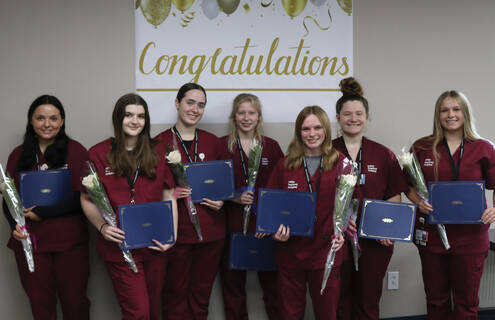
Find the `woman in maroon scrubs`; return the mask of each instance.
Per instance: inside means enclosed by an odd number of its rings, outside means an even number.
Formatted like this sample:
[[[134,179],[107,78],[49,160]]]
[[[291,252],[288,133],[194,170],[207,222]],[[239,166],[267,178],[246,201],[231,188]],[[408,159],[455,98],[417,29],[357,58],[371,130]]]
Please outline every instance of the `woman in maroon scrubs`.
[[[317,200],[316,217],[313,237],[304,237],[290,236],[290,228],[282,225],[273,237],[278,241],[275,251],[275,258],[278,268],[278,290],[279,294],[281,319],[303,319],[305,309],[307,286],[311,295],[315,319],[336,319],[336,314],[340,288],[340,266],[342,258],[341,250],[338,251],[333,268],[322,296],[320,292],[326,259],[331,245],[330,236],[334,234],[333,227],[333,214],[338,168],[345,157],[332,146],[330,123],[327,115],[323,109],[317,106],[308,106],[301,111],[296,119],[294,136],[288,148],[288,154],[278,162],[268,182],[267,187],[275,189],[317,192]],[[344,242],[343,236],[339,235],[337,239],[337,249],[341,248]]]
[[[421,259],[423,279],[427,301],[427,319],[477,319],[478,305],[478,291],[485,261],[489,248],[489,240],[488,231],[490,223],[495,222],[495,208],[489,207],[483,213],[481,219],[484,224],[464,225],[445,225],[451,248],[447,251],[443,245],[435,226],[424,223],[427,214],[433,210],[431,204],[421,198],[414,189],[410,188],[408,196],[418,207],[421,213],[417,214],[417,227],[420,232],[427,232],[427,241],[417,245]],[[467,98],[460,91],[450,90],[441,94],[437,100],[435,107],[433,125],[433,133],[416,141],[413,146],[413,150],[418,159],[426,181],[468,181],[485,180],[487,190],[495,188],[495,150],[494,145],[477,134],[474,126],[470,104]]]
[[[108,196],[115,213],[119,205],[167,200],[172,200],[173,206],[175,234],[177,234],[177,213],[176,204],[173,194],[174,180],[164,157],[160,155],[156,141],[150,138],[150,120],[147,104],[141,96],[131,93],[123,96],[117,101],[112,116],[115,137],[107,139],[93,146],[89,151],[89,156],[107,192]],[[160,319],[161,295],[164,285],[166,268],[169,257],[167,250],[172,245],[163,245],[154,239],[156,246],[130,250],[139,272],[134,273],[123,259],[120,245],[125,238],[124,232],[117,227],[112,227],[106,223],[87,193],[81,193],[81,203],[87,217],[100,233],[97,245],[98,254],[103,261],[112,281],[117,298],[121,307],[122,319]]]
[[[227,225],[228,233],[235,232],[243,232],[243,211],[245,205],[252,205],[258,188],[264,187],[274,167],[283,155],[281,148],[275,140],[262,135],[262,115],[261,104],[257,96],[243,92],[234,99],[229,121],[231,131],[230,135],[222,137],[220,141],[226,157],[234,160],[234,172],[236,189],[243,192],[233,201],[227,202],[224,207],[227,217]],[[220,273],[221,277],[225,316],[227,320],[248,319],[245,288],[246,280],[246,272],[241,270],[230,270],[228,265],[229,255],[229,245],[225,246]],[[266,271],[258,271],[258,276],[263,293],[266,311],[269,319],[279,320],[276,281],[277,277],[276,272]],[[254,139],[262,145],[261,159],[254,192],[247,189],[248,160]],[[251,210],[248,229],[248,233],[255,233],[256,217]],[[256,237],[260,238],[265,235],[256,233]]]
[[[35,272],[29,273],[20,239],[27,238],[12,218],[4,201],[2,206],[13,232],[7,246],[14,251],[21,283],[29,299],[34,319],[55,319],[57,314],[57,295],[60,300],[64,319],[89,319],[89,302],[86,293],[89,272],[88,253],[88,238],[87,225],[79,201],[80,193],[83,188],[81,184],[81,173],[88,156],[85,148],[78,142],[69,138],[65,132],[65,113],[61,102],[54,96],[44,95],[37,98],[31,105],[28,112],[28,120],[23,144],[14,149],[8,159],[7,170],[19,189],[19,172],[65,168],[71,170],[71,191],[65,199],[53,205],[28,208],[25,213],[27,229],[35,245],[33,249]]]
[[[351,77],[341,80],[340,85],[343,96],[336,102],[336,116],[343,135],[333,141],[334,147],[349,158],[356,162],[358,166],[358,184],[356,189],[360,204],[364,198],[401,202],[400,193],[408,191],[408,186],[394,153],[384,146],[365,137],[364,131],[369,115],[369,108],[367,99],[363,97],[363,89],[358,81]],[[355,271],[352,252],[348,252],[344,260],[342,271],[342,284],[341,301],[339,307],[339,319],[360,319],[379,320],[379,303],[381,296],[384,276],[393,253],[394,243],[389,240],[375,240],[360,238],[359,243],[361,251],[358,272]],[[357,226],[360,220],[358,216]]]
[[[200,204],[195,205],[200,224],[203,240],[201,242],[190,219],[184,198],[192,192],[188,189],[178,189],[177,196],[183,200],[178,200],[179,220],[179,229],[176,246],[170,251],[174,258],[169,264],[167,273],[167,288],[164,301],[164,317],[169,320],[176,319],[206,319],[208,315],[209,300],[215,277],[218,270],[226,233],[225,216],[221,209],[224,201],[213,201],[205,198]],[[219,148],[219,140],[214,134],[196,128],[204,113],[206,104],[206,93],[203,87],[194,83],[187,83],[179,89],[175,102],[178,116],[177,121],[173,127],[161,133],[157,137],[164,150],[179,149],[183,163],[201,161],[221,160]]]

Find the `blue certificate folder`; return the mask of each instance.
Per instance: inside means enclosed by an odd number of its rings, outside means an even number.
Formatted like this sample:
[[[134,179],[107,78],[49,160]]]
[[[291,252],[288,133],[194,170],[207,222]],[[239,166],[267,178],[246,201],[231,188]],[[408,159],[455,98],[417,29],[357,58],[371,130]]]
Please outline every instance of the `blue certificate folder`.
[[[137,204],[121,205],[118,208],[120,223],[120,227],[125,233],[125,239],[122,243],[122,249],[134,249],[146,247],[153,245],[152,239],[157,240],[163,244],[170,244],[175,243],[175,239],[173,223],[172,201],[162,201],[160,202],[153,202]]]
[[[36,171],[19,172],[20,190],[20,195],[23,206],[27,208],[34,206],[45,206],[55,204],[65,199],[72,192],[71,183],[71,169],[58,169],[54,170]]]
[[[380,239],[388,239],[398,241],[411,242],[413,239],[413,235],[416,211],[416,207],[414,204],[385,201],[369,199],[364,199],[362,209],[360,226],[358,236],[363,238]]]
[[[485,181],[444,181],[440,182],[428,182],[429,201],[432,205],[434,210],[428,216],[428,224],[477,224],[481,223],[481,216],[486,207],[485,190]]]
[[[229,263],[229,268],[237,270],[253,270],[274,271],[276,270],[276,266],[274,258],[274,252],[275,242],[271,237],[267,237],[260,239],[255,238],[254,234],[248,234],[244,236],[243,233],[239,233],[231,233]]]
[[[217,160],[215,161],[196,162],[190,163],[184,163],[185,172],[190,186],[192,189],[192,199],[194,203],[202,202],[202,198],[206,198],[212,200],[229,200],[234,199],[235,188],[233,170],[233,164],[232,160]]]
[[[258,194],[258,202],[256,232],[275,234],[279,228],[280,224],[290,227],[290,234],[296,236],[313,236],[314,232],[314,225],[316,209],[316,202],[317,198],[316,193],[260,188]]]

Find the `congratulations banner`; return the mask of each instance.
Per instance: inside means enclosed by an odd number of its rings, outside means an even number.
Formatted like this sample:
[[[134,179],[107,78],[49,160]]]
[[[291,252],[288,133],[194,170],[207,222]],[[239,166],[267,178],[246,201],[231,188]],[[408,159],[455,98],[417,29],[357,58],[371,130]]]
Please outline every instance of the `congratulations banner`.
[[[137,0],[135,14],[136,50],[136,89],[148,102],[153,123],[173,123],[176,119],[174,101],[178,88],[186,82],[197,82],[207,89],[207,106],[202,122],[227,123],[233,99],[238,93],[247,92],[258,95],[262,103],[264,122],[293,122],[301,109],[308,105],[318,105],[326,109],[330,117],[334,120],[336,100],[341,96],[337,86],[340,80],[353,74],[353,47],[352,0],[146,0]]]

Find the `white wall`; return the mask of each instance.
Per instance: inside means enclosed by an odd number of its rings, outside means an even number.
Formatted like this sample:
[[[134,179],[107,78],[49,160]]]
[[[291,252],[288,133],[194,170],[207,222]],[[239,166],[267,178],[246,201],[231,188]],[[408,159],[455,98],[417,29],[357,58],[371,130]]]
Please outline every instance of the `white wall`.
[[[495,2],[488,0],[415,0],[355,0],[355,75],[362,83],[371,108],[371,119],[366,135],[388,146],[396,152],[415,139],[431,132],[434,102],[440,93],[450,88],[461,89],[472,102],[480,134],[493,141],[495,136],[491,123],[495,115],[492,105],[493,80],[495,75],[495,23],[493,17]],[[59,96],[67,111],[67,129],[70,135],[88,147],[112,134],[110,117],[114,102],[119,96],[134,89],[134,1],[110,0],[46,0],[42,1],[20,0],[1,0],[0,21],[0,162],[5,163],[12,148],[21,142],[26,120],[26,111],[33,99],[44,92]],[[419,260],[415,249],[410,245],[398,244],[389,268],[400,271],[400,291],[384,291],[381,305],[383,317],[424,314],[425,310]],[[9,236],[9,229],[4,219],[0,219],[0,284],[0,309],[4,319],[30,319],[30,312],[27,300],[19,282],[12,253],[4,246]],[[120,312],[105,270],[93,250],[91,257],[91,274],[89,292],[92,303],[92,319],[118,319]],[[266,134],[279,140],[284,150],[292,134],[292,124],[271,124],[265,128]],[[249,301],[255,319],[263,319],[257,282],[251,276],[248,290],[252,297]],[[222,319],[218,288],[215,289],[211,302],[211,319]],[[226,125],[206,125],[205,128],[220,135],[225,133]],[[153,126],[153,132],[157,133],[168,126]]]

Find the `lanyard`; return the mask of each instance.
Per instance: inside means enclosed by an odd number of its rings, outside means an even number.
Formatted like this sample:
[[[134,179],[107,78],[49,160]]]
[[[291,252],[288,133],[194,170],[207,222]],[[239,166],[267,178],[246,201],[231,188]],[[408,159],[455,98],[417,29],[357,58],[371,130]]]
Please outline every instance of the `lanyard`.
[[[184,151],[189,161],[190,162],[196,162],[197,157],[198,153],[198,134],[196,129],[195,131],[195,135],[194,146],[195,144],[194,151],[194,161],[193,160],[189,154],[188,150],[185,145],[183,140],[180,134],[174,125],[173,130],[173,131],[179,140]]]
[[[238,135],[236,139],[238,147],[241,161],[242,167],[246,181],[247,184],[248,178],[248,171],[246,167],[244,156],[244,154],[241,143],[239,137]]]
[[[37,170],[39,171],[41,170],[40,167],[38,153],[39,152],[35,151],[35,157]]]
[[[360,180],[361,182],[362,163],[363,144],[364,137],[363,139],[362,137],[360,148],[356,158],[357,168],[357,178],[358,184]],[[351,157],[346,145],[345,146],[345,142],[344,141],[344,146],[346,150],[347,156],[351,161],[352,159],[352,157]]]
[[[139,166],[140,168],[139,164],[134,175],[134,178],[131,180],[130,174],[126,174],[127,181],[130,189],[131,200],[131,204],[133,204],[135,203],[134,199],[135,193],[135,185],[137,181],[139,174]]]
[[[457,181],[459,176],[460,170],[461,160],[463,155],[464,149],[464,138],[461,142],[459,156],[459,158],[457,166],[455,166],[454,160],[449,148],[447,141],[444,138],[443,142],[447,150],[449,158],[453,179],[455,181]]]
[[[309,172],[307,166],[305,157],[303,155],[303,165],[305,173],[306,181],[308,185],[308,188],[310,192],[313,192],[313,189],[311,184]],[[322,158],[320,158],[320,162],[319,167],[320,171],[317,182],[316,187],[316,192],[318,198],[318,196],[322,173],[322,168],[321,166],[322,162]]]

